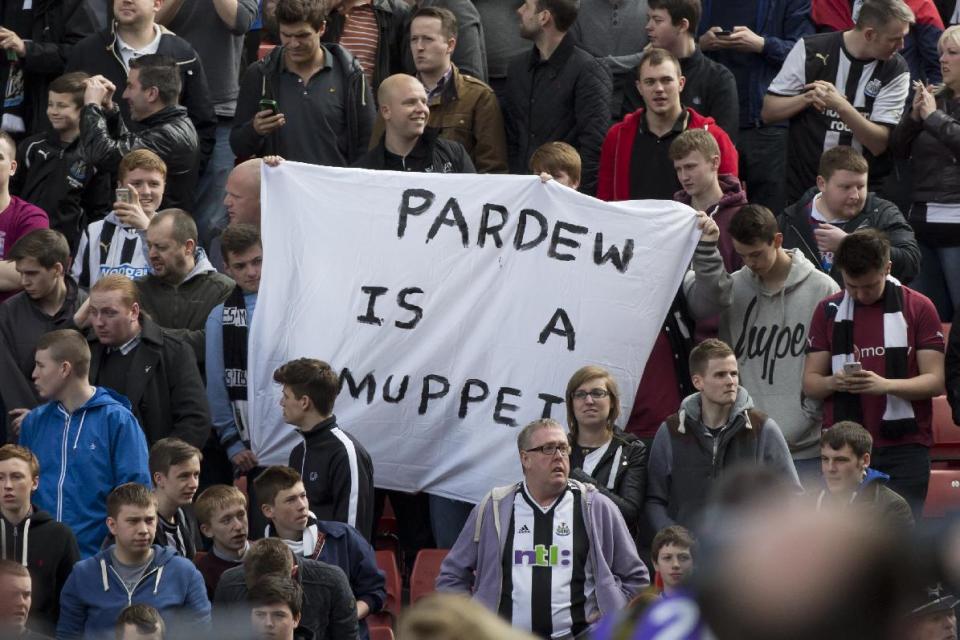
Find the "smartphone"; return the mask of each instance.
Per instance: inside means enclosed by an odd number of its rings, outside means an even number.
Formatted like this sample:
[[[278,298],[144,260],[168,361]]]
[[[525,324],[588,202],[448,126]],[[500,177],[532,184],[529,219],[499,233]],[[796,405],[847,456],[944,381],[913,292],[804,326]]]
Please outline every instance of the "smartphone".
[[[261,99],[259,102],[259,111],[269,110],[272,112],[271,115],[275,115],[279,113],[279,109],[278,104],[276,100],[268,99]]]
[[[729,37],[734,34],[733,33],[732,31],[721,30],[721,31],[714,32],[715,37]]]
[[[854,373],[862,371],[862,364],[859,362],[852,362],[843,364],[843,375],[850,375]]]
[[[132,201],[130,189],[126,187],[121,187],[116,189],[115,194],[115,201],[125,203],[131,203]]]

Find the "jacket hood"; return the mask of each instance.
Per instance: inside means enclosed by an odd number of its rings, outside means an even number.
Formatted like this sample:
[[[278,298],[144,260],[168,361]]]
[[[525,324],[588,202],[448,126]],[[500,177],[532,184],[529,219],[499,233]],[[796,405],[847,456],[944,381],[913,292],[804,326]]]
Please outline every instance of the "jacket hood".
[[[748,199],[737,177],[729,174],[723,174],[717,177],[722,193],[721,199],[718,203],[718,210],[734,207],[738,207],[748,204]],[[692,202],[692,197],[682,189],[675,193],[674,200],[689,206]]]
[[[689,418],[698,423],[702,423],[700,392],[688,396],[682,401],[678,416],[679,420],[679,429],[681,433],[685,432],[686,424],[684,419]],[[738,394],[727,420],[723,427],[725,429],[731,425],[739,414],[744,414],[755,406],[746,388],[738,387]],[[746,428],[753,428],[748,416],[744,415]]]
[[[104,387],[97,387],[94,395],[82,406],[74,412],[86,411],[95,408],[108,406],[118,404],[131,411],[131,404],[127,398],[114,390]]]
[[[195,254],[195,266],[187,275],[181,284],[186,282],[199,275],[206,273],[215,272],[216,270],[210,261],[205,251],[202,247],[197,247]]]
[[[154,594],[159,593],[161,586],[161,582],[165,567],[176,554],[174,550],[168,547],[152,544],[154,555],[144,574],[145,577],[156,568],[156,571],[150,580],[153,584],[152,590]],[[114,544],[100,551],[94,556],[100,569],[102,588],[104,592],[110,591],[109,569],[114,563],[112,552],[116,545]]]
[[[872,468],[868,467],[865,476],[863,480],[857,489],[858,493],[860,492],[872,483],[887,484],[890,478],[891,477],[887,474]]]
[[[698,128],[706,129],[709,125],[716,125],[715,121],[712,117],[699,114],[696,110],[690,107],[684,107],[690,116],[687,123],[687,129]],[[643,116],[645,109],[641,107],[633,112],[625,116],[620,124],[634,128],[638,127]]]

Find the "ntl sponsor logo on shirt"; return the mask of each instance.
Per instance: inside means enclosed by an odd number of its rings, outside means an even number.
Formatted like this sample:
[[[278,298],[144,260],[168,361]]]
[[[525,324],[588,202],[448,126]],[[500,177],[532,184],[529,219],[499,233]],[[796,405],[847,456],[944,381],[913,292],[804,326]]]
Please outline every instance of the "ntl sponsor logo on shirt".
[[[542,544],[538,544],[531,550],[514,549],[514,564],[519,566],[524,565],[545,567],[554,566],[569,566],[571,562],[572,550],[568,549],[560,549],[558,545],[551,545],[548,547]]]

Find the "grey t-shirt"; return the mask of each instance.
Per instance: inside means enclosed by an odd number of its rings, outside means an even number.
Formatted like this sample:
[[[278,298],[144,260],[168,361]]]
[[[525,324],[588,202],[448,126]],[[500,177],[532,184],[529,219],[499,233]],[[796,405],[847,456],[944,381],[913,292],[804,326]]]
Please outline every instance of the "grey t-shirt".
[[[113,562],[112,566],[126,587],[128,591],[132,592],[149,567],[154,558],[154,552],[152,549],[148,558],[145,563],[137,565],[127,565],[119,561],[116,556],[115,552],[111,552]]]

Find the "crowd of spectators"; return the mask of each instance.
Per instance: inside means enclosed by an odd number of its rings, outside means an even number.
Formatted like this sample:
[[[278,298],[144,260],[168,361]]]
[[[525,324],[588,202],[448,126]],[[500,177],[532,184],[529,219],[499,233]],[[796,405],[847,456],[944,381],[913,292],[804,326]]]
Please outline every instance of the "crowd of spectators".
[[[925,528],[924,505],[930,480],[934,398],[945,394],[960,424],[960,328],[943,335],[960,310],[960,4],[924,0],[255,0],[24,0],[2,6],[0,163],[0,638],[364,638],[388,604],[388,583],[374,553],[386,499],[394,510],[401,567],[409,568],[421,548],[448,549],[431,596],[404,613],[395,629],[405,638],[863,638],[957,639],[960,531],[948,523]],[[262,465],[249,441],[248,343],[262,276],[260,169],[286,161],[347,168],[440,173],[531,174],[604,201],[671,200],[693,208],[700,236],[691,263],[655,338],[638,389],[625,389],[597,362],[571,373],[564,397],[565,420],[539,419],[517,430],[519,477],[473,504],[437,495],[381,490],[376,462],[333,412],[341,381],[335,364],[303,356],[276,368],[284,422],[302,438],[283,467]]]

